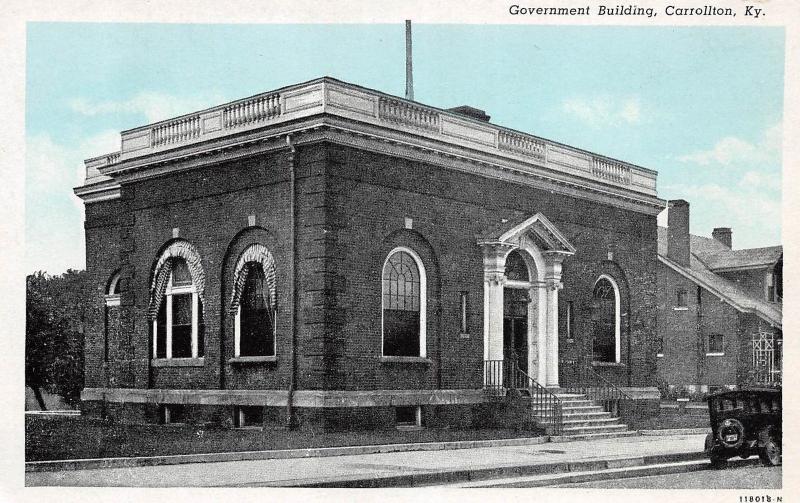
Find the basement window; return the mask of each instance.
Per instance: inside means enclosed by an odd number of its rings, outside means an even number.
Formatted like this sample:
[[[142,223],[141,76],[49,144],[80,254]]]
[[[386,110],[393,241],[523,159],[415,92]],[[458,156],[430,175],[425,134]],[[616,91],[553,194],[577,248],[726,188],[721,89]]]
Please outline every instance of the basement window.
[[[234,417],[234,424],[236,428],[262,428],[264,420],[263,407],[259,406],[241,406],[235,408]]]
[[[161,422],[164,424],[185,424],[187,417],[186,409],[185,405],[170,404],[168,405],[162,405],[161,412]]]
[[[396,425],[398,429],[410,429],[421,428],[422,424],[422,413],[421,406],[408,406],[404,407],[395,407],[395,413]]]

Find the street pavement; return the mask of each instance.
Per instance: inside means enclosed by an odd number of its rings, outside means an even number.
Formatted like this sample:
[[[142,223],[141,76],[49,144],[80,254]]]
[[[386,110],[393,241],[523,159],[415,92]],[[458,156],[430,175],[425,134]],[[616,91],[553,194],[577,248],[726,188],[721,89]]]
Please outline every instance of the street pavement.
[[[733,467],[722,470],[706,470],[694,472],[597,481],[581,483],[556,485],[551,487],[580,488],[681,489],[782,489],[782,467],[749,466],[738,468]]]
[[[398,452],[326,457],[199,463],[190,464],[26,473],[26,486],[117,486],[142,487],[254,486],[296,486],[399,475],[435,474],[460,470],[470,470],[602,460],[622,460],[628,458],[702,452],[705,435],[699,434],[662,436],[637,436],[600,440],[553,443],[524,446],[488,447],[453,450]]]

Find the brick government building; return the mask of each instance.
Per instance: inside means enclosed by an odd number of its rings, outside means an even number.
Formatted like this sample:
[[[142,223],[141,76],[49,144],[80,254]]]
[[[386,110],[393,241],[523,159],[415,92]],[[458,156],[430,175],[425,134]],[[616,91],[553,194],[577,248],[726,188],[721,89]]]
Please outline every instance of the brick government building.
[[[549,418],[561,433],[609,432],[568,427],[571,402],[595,402],[610,395],[628,400],[639,414],[659,409],[656,382],[658,236],[656,216],[667,204],[657,197],[655,171],[492,124],[484,111],[466,106],[443,110],[325,77],[121,133],[121,151],[86,160],[86,183],[74,191],[85,201],[87,269],[97,287],[98,316],[86,334],[84,409],[87,414],[100,414],[135,422],[220,422],[240,426],[288,423],[323,427],[474,426],[500,420],[491,411],[508,402],[508,390],[517,389],[536,418]]]

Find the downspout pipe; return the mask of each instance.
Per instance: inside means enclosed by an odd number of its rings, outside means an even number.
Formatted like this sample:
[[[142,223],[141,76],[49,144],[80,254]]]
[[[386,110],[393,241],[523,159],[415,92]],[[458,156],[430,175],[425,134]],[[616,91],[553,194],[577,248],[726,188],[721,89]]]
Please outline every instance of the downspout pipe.
[[[291,313],[291,324],[290,331],[291,335],[290,354],[290,368],[287,398],[287,410],[286,427],[290,429],[296,427],[293,399],[296,386],[296,353],[297,301],[296,264],[297,260],[296,253],[296,182],[295,159],[296,149],[291,134],[287,134],[286,141],[289,151],[290,193],[290,254],[289,283],[291,287],[290,305]]]

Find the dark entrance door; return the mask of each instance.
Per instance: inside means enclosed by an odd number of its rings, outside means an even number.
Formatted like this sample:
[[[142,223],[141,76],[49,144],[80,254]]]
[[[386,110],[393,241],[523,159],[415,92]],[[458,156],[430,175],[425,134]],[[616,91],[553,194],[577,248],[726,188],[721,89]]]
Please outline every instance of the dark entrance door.
[[[520,369],[526,372],[528,371],[528,308],[529,298],[525,289],[504,288],[504,356],[506,360],[517,362]]]

